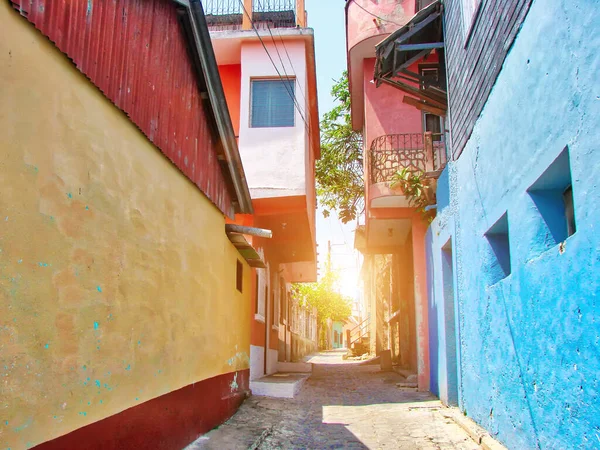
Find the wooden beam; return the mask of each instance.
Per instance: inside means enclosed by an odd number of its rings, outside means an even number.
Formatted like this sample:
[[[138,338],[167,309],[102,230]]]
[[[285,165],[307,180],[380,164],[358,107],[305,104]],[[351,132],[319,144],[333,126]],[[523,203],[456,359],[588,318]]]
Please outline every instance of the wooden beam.
[[[419,50],[444,48],[444,42],[433,42],[431,43],[407,44],[401,44],[396,46],[396,51],[414,51]]]
[[[395,39],[396,45],[406,41],[424,29],[428,25],[438,18],[441,14],[440,12],[436,12],[436,13],[429,16],[424,20],[414,26],[411,30]]]
[[[426,49],[421,51],[400,65],[396,68],[396,65],[394,60],[394,64],[393,69],[395,75],[399,73],[401,73],[402,70],[406,69],[411,65],[419,60],[431,52],[431,49]],[[398,52],[398,49],[396,48],[395,54],[399,53]]]
[[[408,94],[421,98],[425,101],[429,102],[432,106],[437,107],[441,109],[447,109],[447,100],[443,99],[438,100],[425,93],[421,90],[405,84],[398,81],[393,81],[384,77],[381,81],[399,89]]]
[[[446,116],[446,109],[437,108],[412,97],[404,96],[403,99],[403,103],[413,106],[418,109],[422,111],[428,112],[440,116]]]

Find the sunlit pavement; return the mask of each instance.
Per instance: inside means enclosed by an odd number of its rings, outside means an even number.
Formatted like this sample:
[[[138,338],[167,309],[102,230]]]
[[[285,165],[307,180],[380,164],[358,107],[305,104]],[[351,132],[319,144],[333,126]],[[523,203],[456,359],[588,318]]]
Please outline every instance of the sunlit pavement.
[[[313,373],[295,399],[276,399],[261,397],[250,397],[229,421],[192,444],[188,449],[336,449],[340,448],[359,449],[475,449],[479,448],[460,427],[441,413],[443,405],[430,394],[400,389],[395,385],[404,379],[394,372],[381,372],[378,365],[363,365],[342,360],[340,351],[331,351],[318,354],[310,359],[314,366]]]

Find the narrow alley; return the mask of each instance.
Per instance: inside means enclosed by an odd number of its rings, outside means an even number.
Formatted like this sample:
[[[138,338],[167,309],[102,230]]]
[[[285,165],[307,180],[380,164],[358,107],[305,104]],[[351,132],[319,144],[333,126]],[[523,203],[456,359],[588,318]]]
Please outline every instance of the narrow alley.
[[[382,372],[379,365],[369,365],[341,360],[345,350],[339,350],[320,353],[309,361],[313,363],[313,372],[295,399],[285,399],[253,396],[246,400],[235,415],[223,425],[205,435],[187,448],[187,450],[262,449],[407,449],[456,449],[467,450],[479,448],[466,432],[444,414],[445,406],[431,394],[397,386],[404,378],[396,372]]]
[[[600,0],[0,0],[0,450],[256,450],[260,449],[539,450],[600,450],[600,184]]]

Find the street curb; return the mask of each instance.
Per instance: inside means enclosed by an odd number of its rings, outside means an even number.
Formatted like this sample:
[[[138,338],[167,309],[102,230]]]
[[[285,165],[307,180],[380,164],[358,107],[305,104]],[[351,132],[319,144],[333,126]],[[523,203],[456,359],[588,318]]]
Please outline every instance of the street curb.
[[[467,433],[476,444],[480,445],[483,450],[506,450],[508,449],[495,439],[484,429],[471,419],[463,415],[457,408],[448,407],[441,413],[447,418],[451,419]]]

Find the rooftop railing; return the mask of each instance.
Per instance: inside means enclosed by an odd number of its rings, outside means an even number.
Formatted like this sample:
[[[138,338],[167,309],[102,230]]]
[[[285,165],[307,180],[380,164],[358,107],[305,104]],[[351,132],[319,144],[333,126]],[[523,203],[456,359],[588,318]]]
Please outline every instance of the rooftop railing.
[[[252,30],[253,26],[258,29],[277,28],[287,28],[306,27],[306,14],[304,10],[304,0],[202,0],[207,22],[211,31]]]
[[[437,177],[445,166],[447,161],[445,143],[443,134],[428,132],[424,133],[414,133],[383,135],[373,140],[370,149],[370,180],[372,184],[392,181],[395,173],[403,168],[413,172],[422,172],[427,177]]]

